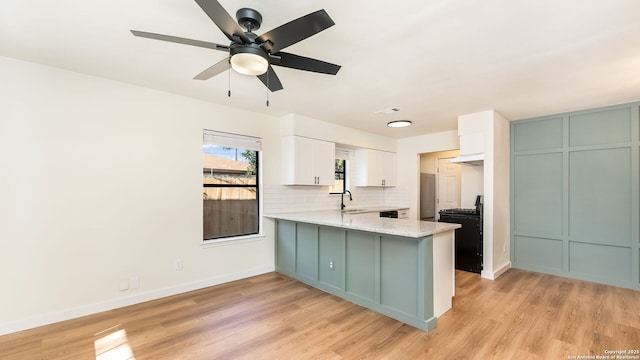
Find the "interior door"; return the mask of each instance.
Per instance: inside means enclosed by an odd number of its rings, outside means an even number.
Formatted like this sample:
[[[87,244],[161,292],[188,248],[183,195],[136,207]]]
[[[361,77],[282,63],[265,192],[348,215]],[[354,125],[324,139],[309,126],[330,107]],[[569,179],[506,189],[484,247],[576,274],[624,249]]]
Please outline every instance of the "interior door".
[[[461,165],[449,162],[454,158],[451,157],[447,158],[437,158],[437,184],[436,215],[436,219],[439,219],[439,210],[443,209],[458,208],[460,207],[461,177]]]

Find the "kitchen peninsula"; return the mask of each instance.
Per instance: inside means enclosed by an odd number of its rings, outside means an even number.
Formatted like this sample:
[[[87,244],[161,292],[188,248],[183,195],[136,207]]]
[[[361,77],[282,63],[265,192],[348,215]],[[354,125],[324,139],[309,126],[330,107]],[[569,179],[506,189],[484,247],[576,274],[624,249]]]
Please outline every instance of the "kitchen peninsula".
[[[461,225],[455,224],[400,219],[382,218],[373,213],[350,214],[339,211],[312,211],[306,212],[271,214],[267,216],[276,220],[276,271],[315,287],[428,332],[436,327],[438,317],[450,309],[455,289],[454,268],[454,230]]]

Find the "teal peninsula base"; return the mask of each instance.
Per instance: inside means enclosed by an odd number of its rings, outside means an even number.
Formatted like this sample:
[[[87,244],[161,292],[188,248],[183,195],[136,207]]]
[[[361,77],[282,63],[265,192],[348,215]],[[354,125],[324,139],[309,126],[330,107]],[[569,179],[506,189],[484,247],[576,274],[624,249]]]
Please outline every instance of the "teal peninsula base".
[[[360,218],[341,215],[341,221],[334,226],[326,225],[328,217],[323,217],[324,224],[291,220],[300,217],[292,214],[280,216],[276,215],[269,216],[276,219],[276,271],[312,286],[425,331],[430,331],[436,327],[438,317],[451,308],[455,288],[454,269],[454,229],[460,226],[456,224],[430,223],[400,219]],[[397,230],[405,224],[408,232]],[[359,221],[367,224],[362,227]]]

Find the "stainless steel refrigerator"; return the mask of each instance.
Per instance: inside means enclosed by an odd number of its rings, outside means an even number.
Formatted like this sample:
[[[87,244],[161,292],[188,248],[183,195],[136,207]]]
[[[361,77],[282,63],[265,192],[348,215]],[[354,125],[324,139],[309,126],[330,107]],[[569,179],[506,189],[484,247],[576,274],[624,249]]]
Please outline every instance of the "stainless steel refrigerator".
[[[420,219],[428,221],[435,221],[436,211],[436,197],[435,190],[436,178],[435,174],[424,173],[420,173]]]

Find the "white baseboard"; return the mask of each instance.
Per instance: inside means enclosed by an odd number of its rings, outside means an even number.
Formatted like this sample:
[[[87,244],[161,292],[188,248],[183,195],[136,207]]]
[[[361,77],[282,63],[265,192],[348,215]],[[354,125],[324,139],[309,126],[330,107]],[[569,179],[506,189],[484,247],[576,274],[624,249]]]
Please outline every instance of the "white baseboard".
[[[511,262],[507,262],[507,263],[494,272],[494,279],[498,278],[500,276],[505,273],[505,272],[511,268]]]
[[[208,279],[178,285],[174,287],[159,289],[126,297],[119,298],[98,303],[85,305],[52,313],[44,314],[21,320],[0,324],[0,336],[41,326],[72,319],[114,309],[136,304],[169,296],[212,286],[270,272],[275,271],[275,266],[266,266],[232,274],[228,274]]]
[[[493,280],[494,280],[500,276],[504,273],[509,269],[511,268],[511,262],[507,262],[506,264],[501,267],[497,270],[493,272],[484,271],[484,269],[481,273],[481,277],[486,279]]]

